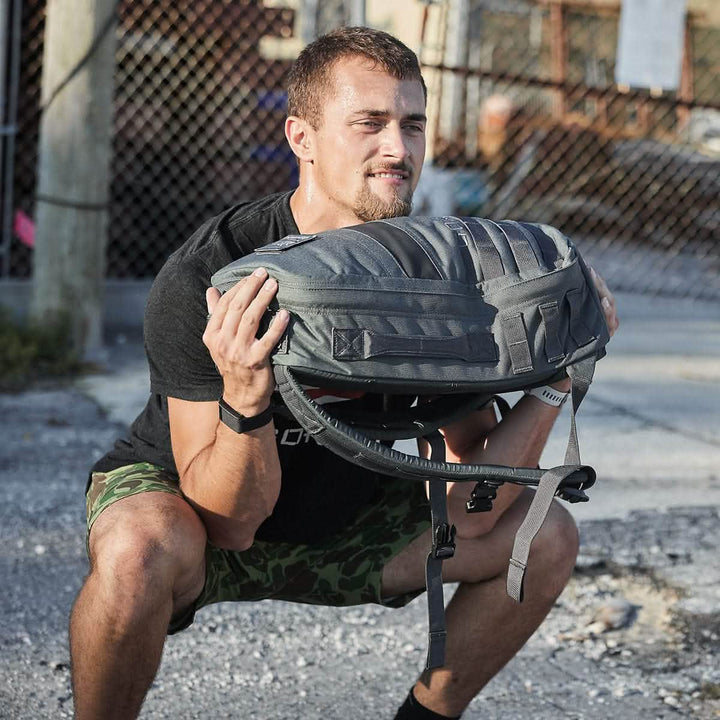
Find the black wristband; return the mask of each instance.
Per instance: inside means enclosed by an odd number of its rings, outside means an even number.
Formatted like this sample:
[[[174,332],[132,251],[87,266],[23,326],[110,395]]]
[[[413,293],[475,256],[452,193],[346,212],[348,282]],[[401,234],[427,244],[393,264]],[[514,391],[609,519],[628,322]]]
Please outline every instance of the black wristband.
[[[218,402],[219,406],[219,417],[222,422],[236,433],[242,433],[250,431],[266,425],[272,420],[273,414],[273,410],[272,405],[262,412],[254,416],[248,417],[242,415],[235,410],[221,398]]]

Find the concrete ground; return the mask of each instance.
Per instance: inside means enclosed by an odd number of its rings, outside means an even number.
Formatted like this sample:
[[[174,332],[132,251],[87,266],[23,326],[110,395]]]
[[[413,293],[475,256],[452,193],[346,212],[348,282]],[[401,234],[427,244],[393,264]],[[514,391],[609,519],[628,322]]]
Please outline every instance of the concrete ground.
[[[598,363],[592,388],[578,415],[578,429],[583,460],[596,468],[599,478],[589,503],[575,507],[577,519],[626,516],[631,509],[663,509],[677,505],[720,505],[720,304],[620,294],[618,303],[622,326],[608,347],[608,355]],[[559,422],[543,459],[546,464],[561,462],[567,436],[565,427]]]
[[[469,707],[464,718],[575,720],[720,717],[720,576],[716,549],[720,541],[720,304],[619,295],[622,326],[596,371],[596,380],[578,416],[582,459],[596,468],[599,477],[589,503],[570,507],[580,525],[582,548],[574,577],[540,631]],[[24,393],[0,396],[5,439],[0,449],[0,618],[0,718],[53,718],[72,716],[66,631],[68,611],[88,566],[84,553],[82,493],[87,469],[131,420],[148,396],[147,374],[136,329],[110,335],[105,368],[73,384],[41,386]],[[168,640],[162,667],[142,713],[146,718],[391,718],[424,660],[426,622],[424,602],[421,597],[401,612],[374,607],[331,609],[270,602],[215,606],[201,611],[193,628]],[[542,461],[546,465],[561,463],[568,429],[559,422]]]

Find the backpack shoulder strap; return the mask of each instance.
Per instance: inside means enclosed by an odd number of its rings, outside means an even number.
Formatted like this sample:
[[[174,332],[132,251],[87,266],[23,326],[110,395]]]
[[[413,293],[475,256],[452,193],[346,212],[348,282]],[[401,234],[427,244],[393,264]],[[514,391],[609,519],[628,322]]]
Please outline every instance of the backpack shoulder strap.
[[[544,472],[538,484],[538,488],[524,520],[516,534],[507,577],[507,594],[517,601],[522,603],[524,577],[530,550],[530,546],[546,517],[553,499],[566,479],[572,476],[578,467],[582,467],[580,458],[576,424],[576,413],[591,383],[595,365],[595,358],[591,357],[566,368],[572,382],[571,399],[571,425],[564,465],[553,468]],[[573,488],[565,488],[564,499],[571,502],[585,499],[582,497],[574,497]]]
[[[442,580],[442,561],[454,554],[454,528],[448,522],[446,500],[446,484],[447,480],[480,482],[490,489],[506,482],[538,486],[538,491],[516,536],[507,579],[508,594],[518,601],[522,600],[524,575],[531,544],[546,516],[553,498],[558,493],[571,501],[587,499],[583,491],[595,482],[595,472],[591,467],[581,465],[574,416],[587,390],[592,378],[595,360],[591,358],[567,369],[573,382],[571,431],[565,465],[546,471],[536,468],[515,468],[491,465],[471,465],[446,462],[444,440],[436,428],[425,436],[431,446],[431,460],[406,455],[386,446],[333,417],[311,399],[287,367],[276,365],[274,369],[279,391],[285,403],[298,421],[318,443],[327,447],[341,457],[373,471],[413,480],[428,481],[432,526],[432,546],[426,561],[426,581],[429,624],[427,670],[444,665],[446,632]]]
[[[426,560],[425,576],[428,612],[428,649],[426,661],[426,669],[433,669],[444,665],[446,638],[446,631],[442,569],[443,561],[454,556],[455,550],[455,525],[450,525],[447,513],[447,484],[444,480],[435,479],[428,482],[428,491],[431,515],[431,548]],[[436,430],[425,437],[431,447],[431,458],[435,460],[444,460],[446,451],[444,437]]]

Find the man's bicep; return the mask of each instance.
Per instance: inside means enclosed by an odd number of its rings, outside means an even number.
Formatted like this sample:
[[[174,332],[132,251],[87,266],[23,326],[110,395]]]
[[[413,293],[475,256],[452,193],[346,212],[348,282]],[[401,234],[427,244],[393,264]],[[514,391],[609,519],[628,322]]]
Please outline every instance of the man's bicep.
[[[171,443],[177,469],[181,478],[198,454],[215,441],[218,421],[218,401],[199,402],[167,397]]]

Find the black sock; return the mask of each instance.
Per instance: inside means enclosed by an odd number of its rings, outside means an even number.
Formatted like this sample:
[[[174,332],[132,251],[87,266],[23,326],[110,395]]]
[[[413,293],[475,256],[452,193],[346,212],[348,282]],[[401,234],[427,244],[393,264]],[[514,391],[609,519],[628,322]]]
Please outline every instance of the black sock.
[[[395,720],[459,720],[460,716],[455,716],[451,717],[439,714],[423,706],[415,697],[412,688],[405,701],[396,714]]]

